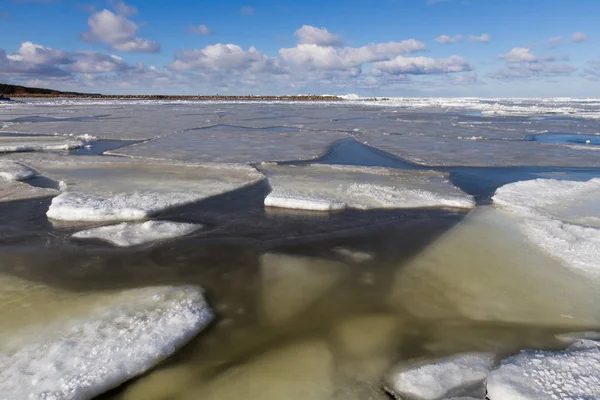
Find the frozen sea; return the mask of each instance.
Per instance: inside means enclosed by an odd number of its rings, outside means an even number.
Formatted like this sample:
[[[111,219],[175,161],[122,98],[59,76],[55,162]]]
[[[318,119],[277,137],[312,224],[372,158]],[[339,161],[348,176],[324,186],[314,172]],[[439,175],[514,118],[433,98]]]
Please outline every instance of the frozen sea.
[[[395,98],[375,101],[350,98],[340,102],[240,102],[32,99],[0,104],[0,398],[164,400],[195,399],[386,400],[392,395],[413,399],[484,398],[485,390],[470,390],[493,370],[495,400],[600,398],[598,346],[568,347],[563,337],[600,331],[600,99],[564,99]],[[552,356],[574,363],[570,373],[552,371]],[[552,376],[557,373],[566,389],[548,379],[531,383],[520,376]],[[530,353],[550,360],[528,361]],[[550,370],[527,370],[539,364]]]

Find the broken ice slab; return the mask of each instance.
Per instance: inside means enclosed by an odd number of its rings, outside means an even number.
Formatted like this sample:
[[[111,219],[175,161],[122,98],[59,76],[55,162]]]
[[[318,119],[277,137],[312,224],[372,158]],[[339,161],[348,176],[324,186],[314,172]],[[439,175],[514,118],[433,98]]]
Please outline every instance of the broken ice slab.
[[[0,202],[4,202],[11,201],[54,196],[60,193],[56,190],[47,188],[41,188],[35,187],[23,182],[8,180],[0,180]]]
[[[168,286],[86,294],[69,292],[0,274],[0,301],[2,305],[0,314],[3,330],[0,336],[0,392],[7,398],[15,399],[34,398],[92,398],[146,371],[167,357],[192,338],[212,320],[212,313],[198,288],[189,286],[179,287]]]
[[[58,136],[23,136],[19,137],[15,136],[0,136],[0,153],[20,152],[43,151],[51,151],[70,150],[79,148],[83,146],[83,142],[82,141],[70,138]]]
[[[505,185],[498,189],[493,197],[494,204],[507,210],[517,213],[521,220],[521,229],[530,241],[555,258],[561,261],[565,266],[589,273],[596,277],[600,274],[600,177],[585,182],[545,179],[517,182]]]
[[[485,382],[489,372],[494,363],[495,354],[485,353],[465,353],[443,359],[399,366],[392,372],[387,380],[386,389],[395,397],[401,399],[407,398],[417,400],[441,400],[458,396],[471,396],[481,398],[485,397]]]
[[[13,161],[5,160],[0,160],[0,178],[7,180],[19,181],[24,180],[31,178],[36,175],[36,171],[30,168],[25,165]]]
[[[371,167],[357,167],[330,165],[283,166],[270,164],[263,164],[258,167],[268,178],[273,191],[265,198],[265,205],[273,207],[326,211],[348,208],[365,209],[390,208],[419,208],[438,207],[471,208],[475,205],[472,197],[464,193],[450,183],[447,174],[430,171],[405,170]]]
[[[260,308],[261,318],[267,325],[278,325],[284,323],[305,310],[339,283],[350,271],[348,266],[339,262],[307,257],[268,253],[261,257],[261,278],[262,286],[260,298]]]
[[[600,167],[600,157],[598,151],[582,149],[575,149],[564,146],[532,142],[509,140],[463,140],[447,138],[436,138],[402,135],[390,135],[366,134],[357,138],[362,142],[415,163],[430,166],[468,166],[481,167],[504,166],[536,166],[559,167]]]
[[[197,224],[181,223],[166,221],[147,221],[142,223],[123,223],[115,225],[93,228],[77,232],[71,236],[78,239],[96,239],[108,242],[119,247],[129,247],[147,243],[176,238],[193,233],[202,227]]]
[[[503,361],[500,367],[490,373],[487,384],[488,396],[490,400],[536,400],[559,399],[600,399],[600,342],[583,339],[576,342],[566,350],[555,351],[526,350]]]
[[[263,175],[251,167],[243,165],[218,165],[204,166],[170,162],[136,160],[120,157],[94,156],[84,156],[72,157],[48,154],[29,154],[18,157],[41,173],[40,174],[63,184],[67,191],[54,198],[48,213],[49,218],[71,221],[96,221],[139,220],[166,209],[202,200],[220,194],[250,185],[264,179]]]
[[[291,131],[284,129],[246,129],[238,127],[221,126],[190,130],[111,152],[113,154],[125,155],[134,157],[156,159],[171,159],[188,162],[219,163],[254,163],[266,161],[304,160],[317,158],[325,153],[330,145],[337,140],[348,137],[344,132],[337,132]]]
[[[543,252],[527,239],[520,227],[522,217],[486,206],[473,211],[459,224],[432,243],[406,264],[399,267],[390,299],[390,305],[406,310],[419,317],[435,319],[466,319],[478,321],[502,322],[554,327],[600,327],[598,308],[600,282],[563,267],[561,263]]]

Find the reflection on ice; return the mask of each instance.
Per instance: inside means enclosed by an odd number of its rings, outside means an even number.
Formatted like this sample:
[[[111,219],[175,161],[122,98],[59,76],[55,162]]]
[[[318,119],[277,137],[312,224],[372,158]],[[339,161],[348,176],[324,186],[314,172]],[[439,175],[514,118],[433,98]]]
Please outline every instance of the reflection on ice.
[[[474,200],[452,185],[445,174],[429,171],[414,171],[369,167],[356,167],[325,165],[282,166],[263,164],[260,169],[267,177],[273,190],[265,199],[265,206],[285,208],[327,211],[348,208],[366,209],[385,208],[416,208],[439,207],[470,208],[474,206]]]

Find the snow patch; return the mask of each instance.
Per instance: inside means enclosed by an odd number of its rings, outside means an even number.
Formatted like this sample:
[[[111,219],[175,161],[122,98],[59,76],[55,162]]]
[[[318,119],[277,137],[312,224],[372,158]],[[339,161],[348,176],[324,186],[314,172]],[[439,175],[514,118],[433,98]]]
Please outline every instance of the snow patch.
[[[123,223],[109,226],[94,228],[78,232],[72,235],[73,238],[82,239],[98,239],[109,242],[120,247],[129,247],[146,243],[175,238],[189,234],[201,228],[201,225],[185,223],[181,223],[165,221],[147,221],[143,223]]]

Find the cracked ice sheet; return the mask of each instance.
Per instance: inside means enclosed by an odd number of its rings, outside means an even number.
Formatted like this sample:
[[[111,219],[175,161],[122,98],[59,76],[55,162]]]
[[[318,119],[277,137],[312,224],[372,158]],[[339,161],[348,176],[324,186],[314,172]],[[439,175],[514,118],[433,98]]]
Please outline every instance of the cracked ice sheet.
[[[556,399],[567,400],[596,399],[600,397],[600,343],[588,340],[579,340],[564,351],[550,351],[526,350],[503,361],[501,366],[490,374],[488,380],[488,395],[491,400],[539,400]]]
[[[5,275],[0,275],[0,318],[3,328],[0,338],[0,392],[4,397],[13,399],[92,398],[146,371],[173,353],[206,326],[212,320],[212,313],[198,288],[190,286],[173,287],[165,286],[96,293],[75,293]]]
[[[349,137],[344,132],[327,132],[276,130],[251,130],[234,127],[219,126],[211,128],[200,129],[177,133],[167,137],[157,139],[111,152],[113,154],[152,159],[172,159],[189,162],[214,163],[254,163],[267,161],[304,160],[316,158],[323,155],[331,144],[337,140]]]
[[[383,208],[410,208],[433,207],[473,208],[474,204],[472,197],[464,193],[450,183],[446,174],[430,171],[412,171],[372,167],[356,167],[325,165],[284,166],[263,164],[259,168],[268,178],[273,191],[265,198],[265,206],[324,211],[348,208],[366,209]]]
[[[16,162],[3,160],[0,160],[0,178],[7,180],[20,181],[29,179],[36,175],[36,172],[30,168],[26,166]]]
[[[185,223],[181,223],[165,221],[147,221],[143,223],[124,223],[102,227],[94,228],[78,232],[72,235],[73,238],[80,239],[97,239],[109,242],[120,247],[129,247],[152,242],[180,237],[194,232],[201,228],[201,225]]]
[[[595,178],[586,182],[564,181],[549,179],[539,179],[508,184],[498,188],[493,198],[493,203],[520,216],[522,230],[530,241],[552,256],[562,261],[563,265],[598,276],[600,272],[600,178]]]
[[[485,205],[473,211],[458,225],[436,240],[408,263],[399,267],[390,297],[390,305],[404,309],[419,317],[442,320],[465,319],[477,321],[502,322],[555,327],[600,327],[600,316],[597,311],[600,295],[598,282],[567,268],[530,242],[520,228],[522,217]]]
[[[55,151],[76,149],[83,146],[83,142],[70,138],[55,136],[32,136],[28,137],[0,136],[0,153],[20,152],[43,151]]]
[[[473,166],[477,167],[508,166],[537,166],[560,167],[600,167],[600,159],[598,151],[570,148],[565,146],[544,144],[536,142],[505,140],[464,140],[445,138],[435,138],[400,135],[365,134],[357,138],[359,141],[415,163],[430,166]]]
[[[97,156],[82,156],[74,157],[46,154],[29,154],[17,158],[38,169],[41,175],[66,184],[66,191],[54,198],[47,215],[54,219],[73,221],[98,221],[139,220],[166,209],[198,201],[255,183],[263,179],[263,175],[251,167],[243,165],[218,165],[204,166],[172,162],[150,162],[119,157]]]

